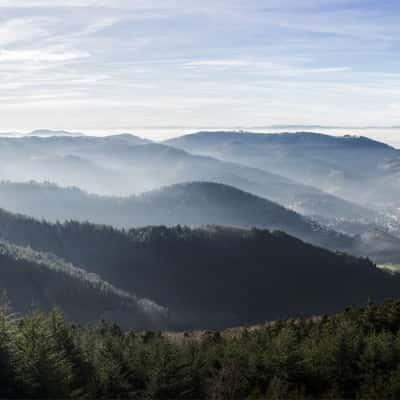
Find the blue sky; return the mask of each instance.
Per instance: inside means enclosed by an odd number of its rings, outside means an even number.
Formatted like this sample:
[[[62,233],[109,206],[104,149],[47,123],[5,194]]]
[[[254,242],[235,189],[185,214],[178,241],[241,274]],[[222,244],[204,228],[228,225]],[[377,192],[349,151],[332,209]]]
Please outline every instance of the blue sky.
[[[249,127],[279,124],[300,125],[387,126],[400,125],[400,2],[380,0],[211,0],[194,1],[188,0],[0,0],[0,109],[1,131],[58,128],[86,131],[127,131],[143,133],[157,131],[158,138],[168,134],[164,127]]]

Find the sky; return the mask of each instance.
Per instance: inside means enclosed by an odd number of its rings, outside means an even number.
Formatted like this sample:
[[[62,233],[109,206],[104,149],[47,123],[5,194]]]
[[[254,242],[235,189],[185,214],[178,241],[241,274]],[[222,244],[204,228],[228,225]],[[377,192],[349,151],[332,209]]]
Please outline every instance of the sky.
[[[264,127],[272,125],[373,126],[400,126],[400,1],[396,0],[73,0],[0,0],[0,131],[25,131],[42,128],[93,132],[132,132],[147,137],[160,139],[180,130],[195,130],[200,127],[227,129],[231,128]],[[400,129],[376,131],[380,139],[400,142]]]

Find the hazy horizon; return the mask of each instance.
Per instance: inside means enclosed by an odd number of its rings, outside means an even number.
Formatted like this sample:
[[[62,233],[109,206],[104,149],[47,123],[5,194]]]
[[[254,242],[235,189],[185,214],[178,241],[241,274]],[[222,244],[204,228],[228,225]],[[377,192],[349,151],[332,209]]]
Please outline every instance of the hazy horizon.
[[[266,3],[260,0],[206,1],[201,2],[102,0],[62,0],[55,2],[47,0],[0,0],[0,37],[1,131],[30,130],[40,127],[59,127],[70,130],[109,131],[151,126],[218,127],[244,127],[272,125],[376,126],[398,126],[400,106],[399,65],[398,39],[400,30],[397,18],[399,3],[391,0],[383,2],[348,0],[271,0]],[[159,130],[158,139],[170,137],[166,129]],[[392,142],[395,136],[389,135],[386,140]]]
[[[80,133],[92,136],[103,136],[127,133],[135,135],[145,139],[156,141],[162,141],[184,135],[206,130],[215,131],[242,131],[256,133],[293,133],[303,131],[317,133],[321,133],[334,136],[342,136],[347,135],[364,136],[388,144],[396,148],[400,149],[400,127],[356,127],[338,126],[332,127],[328,126],[306,125],[289,125],[267,126],[228,126],[224,127],[218,126],[170,126],[128,127],[116,127],[113,129],[103,129],[89,130],[79,129],[68,129],[64,127],[51,128],[45,127],[39,127],[32,129],[20,130],[0,131],[0,137],[15,133],[28,134],[34,131],[39,130],[65,131],[73,133]]]

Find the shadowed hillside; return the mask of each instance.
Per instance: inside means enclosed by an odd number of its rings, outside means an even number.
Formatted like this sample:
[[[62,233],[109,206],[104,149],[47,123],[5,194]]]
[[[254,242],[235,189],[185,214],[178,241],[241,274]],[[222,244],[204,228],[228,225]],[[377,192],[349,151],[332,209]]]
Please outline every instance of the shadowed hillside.
[[[127,293],[117,289],[97,276],[60,259],[52,254],[35,252],[29,248],[19,247],[6,242],[0,242],[0,286],[13,306],[14,310],[24,314],[34,309],[50,310],[54,307],[60,308],[70,320],[86,323],[91,322],[98,322],[102,319],[120,323],[124,328],[135,328],[139,329],[163,327],[167,326],[167,311],[148,300],[141,300]]]
[[[103,278],[114,285],[142,297],[149,298],[173,311],[180,318],[181,328],[198,327],[224,327],[241,324],[256,323],[262,320],[286,316],[303,316],[335,311],[348,305],[360,305],[370,298],[379,301],[396,295],[400,287],[400,277],[380,270],[367,260],[334,253],[313,246],[280,232],[273,233],[263,230],[246,230],[215,227],[204,229],[153,227],[121,231],[108,227],[73,222],[54,225],[8,214],[3,212],[1,216],[0,236],[21,245],[29,245],[36,250],[49,251],[77,265],[84,265],[88,272],[98,273]]]

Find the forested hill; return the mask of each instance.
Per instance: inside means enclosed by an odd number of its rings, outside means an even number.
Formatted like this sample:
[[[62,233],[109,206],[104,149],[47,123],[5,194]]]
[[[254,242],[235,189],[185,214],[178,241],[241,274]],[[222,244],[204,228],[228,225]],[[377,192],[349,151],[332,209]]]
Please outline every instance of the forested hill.
[[[272,322],[254,329],[242,329],[232,332],[206,332],[199,336],[185,332],[179,341],[173,336],[152,333],[122,332],[117,326],[104,324],[94,327],[78,328],[65,321],[60,313],[31,315],[18,322],[7,309],[0,309],[1,355],[0,398],[24,398],[53,399],[57,398],[136,399],[385,399],[398,399],[400,395],[400,302],[390,301],[378,306],[369,303],[360,310],[348,309],[336,315],[303,320],[284,320]]]
[[[119,323],[122,327],[139,329],[163,327],[168,326],[167,319],[167,311],[148,300],[140,300],[129,294],[115,288],[95,274],[91,274],[66,262],[51,254],[46,254],[0,241],[0,287],[15,311],[24,314],[34,309],[47,310],[57,307],[62,310],[69,319],[80,322],[98,322],[103,319]]]
[[[331,249],[351,252],[354,242],[350,237],[336,232],[320,225],[278,204],[227,185],[208,182],[194,182],[165,186],[160,189],[129,197],[112,197],[91,195],[76,188],[64,188],[51,184],[0,182],[0,206],[14,212],[25,214],[39,219],[43,218],[53,222],[71,219],[128,228],[151,225],[162,225],[173,226],[178,224],[193,226],[212,224],[250,228],[255,227],[282,230],[305,241]]]
[[[121,231],[108,227],[73,222],[54,225],[8,214],[3,212],[0,218],[0,236],[22,245],[29,245],[36,250],[49,251],[77,265],[83,265],[91,272],[98,273],[102,278],[118,287],[142,297],[149,298],[161,305],[170,308],[180,319],[182,329],[198,327],[203,328],[221,328],[236,325],[257,323],[263,320],[287,316],[303,316],[333,312],[349,305],[361,305],[369,298],[377,301],[396,296],[400,289],[400,277],[380,270],[369,261],[331,252],[305,243],[283,233],[256,229],[246,230],[216,227],[201,229],[154,227]]]

